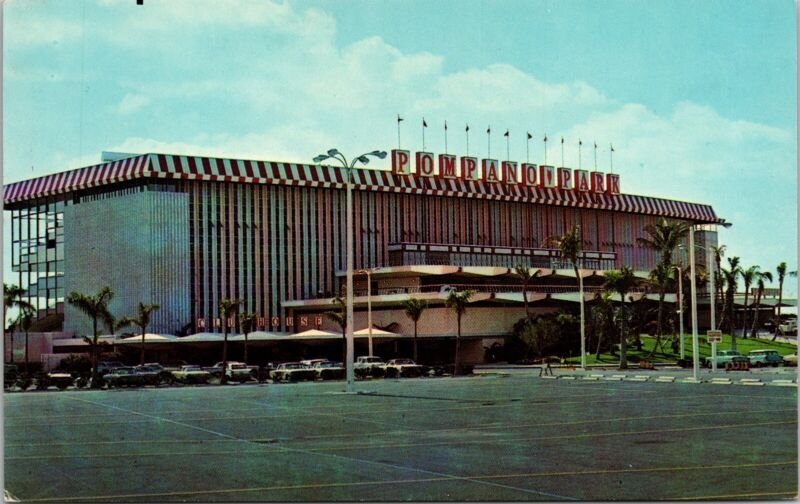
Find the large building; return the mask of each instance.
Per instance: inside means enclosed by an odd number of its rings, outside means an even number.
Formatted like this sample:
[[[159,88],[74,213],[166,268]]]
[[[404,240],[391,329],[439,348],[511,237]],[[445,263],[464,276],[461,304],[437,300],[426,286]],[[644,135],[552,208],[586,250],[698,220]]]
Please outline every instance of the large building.
[[[156,154],[105,155],[103,163],[11,184],[4,188],[5,209],[11,212],[13,268],[28,300],[38,308],[39,317],[56,320],[62,331],[89,334],[89,320],[63,301],[70,291],[91,293],[108,284],[115,293],[110,310],[117,316],[133,314],[138,302],[159,303],[149,330],[159,333],[219,332],[218,306],[221,299],[242,299],[244,311],[256,313],[258,330],[287,334],[329,324],[320,314],[332,307],[331,298],[343,292],[345,261],[345,169],[333,166]],[[375,325],[399,327],[408,334],[399,303],[405,298],[424,295],[441,300],[451,285],[469,285],[477,287],[476,310],[519,309],[519,282],[508,269],[521,264],[544,272],[531,289],[543,296],[575,290],[575,278],[547,238],[563,234],[573,224],[580,225],[584,251],[578,264],[587,278],[598,278],[602,271],[626,265],[641,273],[654,268],[658,253],[636,243],[645,226],[665,217],[698,225],[697,243],[702,246],[716,245],[715,225],[723,222],[708,205],[620,193],[619,176],[526,164],[509,163],[483,159],[480,171],[474,158],[461,158],[461,174],[454,172],[455,156],[441,156],[436,171],[430,153],[416,153],[418,171],[412,174],[407,151],[392,151],[392,169],[353,169],[355,269],[369,269]],[[366,275],[356,277],[357,328],[365,326]],[[512,322],[494,323],[475,332],[483,336],[503,336]],[[453,331],[431,324],[429,335]],[[697,253],[698,264],[705,264],[705,254]]]

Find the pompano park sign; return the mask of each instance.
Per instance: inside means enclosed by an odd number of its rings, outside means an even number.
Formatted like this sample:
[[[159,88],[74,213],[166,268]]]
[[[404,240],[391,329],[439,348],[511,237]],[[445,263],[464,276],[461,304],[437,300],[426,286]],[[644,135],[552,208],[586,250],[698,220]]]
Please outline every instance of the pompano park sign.
[[[415,152],[415,172],[412,171],[411,154],[408,150],[395,149],[391,151],[392,173],[399,175],[412,175],[450,179],[481,180],[494,183],[517,184],[547,188],[556,188],[586,192],[613,194],[620,194],[619,175],[587,170],[506,161],[500,162],[496,159],[481,159],[479,166],[478,158],[466,156],[458,158],[454,155],[438,154],[438,166],[434,162],[434,152]],[[455,166],[459,167],[458,173]]]

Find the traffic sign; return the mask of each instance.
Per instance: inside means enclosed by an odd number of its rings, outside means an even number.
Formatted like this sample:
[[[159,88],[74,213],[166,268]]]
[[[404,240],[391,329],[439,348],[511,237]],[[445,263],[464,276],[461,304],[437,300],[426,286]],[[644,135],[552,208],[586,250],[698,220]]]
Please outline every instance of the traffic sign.
[[[707,330],[707,339],[708,343],[720,343],[722,340],[722,331],[720,330]]]

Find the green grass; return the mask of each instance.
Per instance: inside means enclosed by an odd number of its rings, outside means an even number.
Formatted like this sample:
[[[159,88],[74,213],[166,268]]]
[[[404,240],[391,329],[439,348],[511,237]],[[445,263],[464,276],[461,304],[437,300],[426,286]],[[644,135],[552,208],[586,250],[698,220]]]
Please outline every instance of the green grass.
[[[675,363],[680,357],[679,353],[672,353],[669,341],[663,345],[667,352],[662,352],[660,348],[651,358],[649,355],[657,338],[644,335],[641,336],[642,344],[642,351],[637,351],[635,345],[628,343],[627,358],[629,362],[635,363],[645,359],[655,363]],[[767,339],[757,339],[736,337],[737,351],[746,356],[750,350],[763,349],[772,349],[783,355],[796,353],[797,347],[789,343]],[[597,359],[592,351],[587,357],[587,365],[598,365],[619,363],[619,354],[601,353]],[[701,358],[711,356],[711,345],[706,342],[705,334],[699,336],[699,354]],[[686,359],[691,359],[693,347],[691,334],[684,334],[685,353]],[[717,344],[717,351],[732,349],[730,335],[724,334],[722,343]],[[580,364],[580,355],[566,359],[567,363]]]

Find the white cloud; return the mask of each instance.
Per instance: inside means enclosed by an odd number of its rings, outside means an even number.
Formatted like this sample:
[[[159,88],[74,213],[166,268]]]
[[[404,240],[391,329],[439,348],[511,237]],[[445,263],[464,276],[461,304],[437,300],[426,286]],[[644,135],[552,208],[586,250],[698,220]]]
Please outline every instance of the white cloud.
[[[132,94],[128,93],[123,98],[119,104],[115,108],[116,112],[123,115],[130,114],[139,110],[143,107],[150,103],[150,99],[145,96],[137,94]]]

